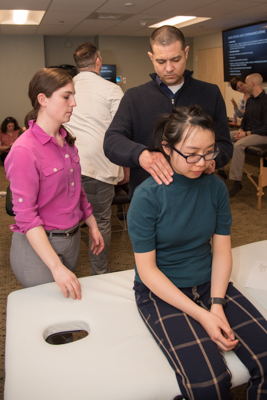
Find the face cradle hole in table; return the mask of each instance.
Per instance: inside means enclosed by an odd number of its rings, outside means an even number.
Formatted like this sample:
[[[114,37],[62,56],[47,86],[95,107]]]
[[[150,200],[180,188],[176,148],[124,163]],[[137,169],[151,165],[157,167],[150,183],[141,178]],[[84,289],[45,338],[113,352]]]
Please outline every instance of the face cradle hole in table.
[[[82,323],[76,323],[65,324],[61,326],[49,327],[44,333],[44,339],[48,344],[53,345],[60,345],[72,343],[76,341],[82,340],[88,336],[90,331],[86,324]]]

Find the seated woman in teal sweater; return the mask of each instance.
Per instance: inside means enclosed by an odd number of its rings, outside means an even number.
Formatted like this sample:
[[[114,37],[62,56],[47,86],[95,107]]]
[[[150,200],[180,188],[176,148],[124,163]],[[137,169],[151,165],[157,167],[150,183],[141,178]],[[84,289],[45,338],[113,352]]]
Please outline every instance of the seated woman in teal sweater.
[[[173,182],[169,185],[158,185],[151,176],[136,188],[128,213],[128,228],[135,255],[136,273],[134,289],[138,308],[141,315],[175,372],[182,395],[176,398],[195,400],[232,400],[231,388],[231,375],[224,360],[222,351],[233,350],[250,371],[251,377],[247,399],[266,400],[267,388],[267,342],[266,338],[267,322],[248,300],[229,283],[232,264],[230,233],[232,220],[227,189],[225,183],[214,175],[207,175],[203,172],[216,158],[218,151],[215,141],[214,126],[213,120],[197,106],[175,108],[172,114],[163,116],[158,121],[154,132],[157,148],[166,156],[174,171]],[[211,253],[210,241],[211,237],[213,244]]]

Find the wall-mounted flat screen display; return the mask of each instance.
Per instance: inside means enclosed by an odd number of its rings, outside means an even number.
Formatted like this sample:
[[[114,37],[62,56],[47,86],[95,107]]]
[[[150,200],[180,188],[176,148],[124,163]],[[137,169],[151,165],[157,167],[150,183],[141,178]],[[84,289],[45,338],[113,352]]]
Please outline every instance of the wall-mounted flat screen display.
[[[244,77],[253,73],[258,73],[262,75],[264,81],[267,81],[267,22],[261,22],[256,24],[237,28],[225,31],[223,31],[223,48],[224,70],[224,81],[229,82],[233,76],[240,75]]]
[[[103,64],[101,69],[100,74],[103,78],[110,81],[114,83],[116,83],[116,65],[107,64]]]

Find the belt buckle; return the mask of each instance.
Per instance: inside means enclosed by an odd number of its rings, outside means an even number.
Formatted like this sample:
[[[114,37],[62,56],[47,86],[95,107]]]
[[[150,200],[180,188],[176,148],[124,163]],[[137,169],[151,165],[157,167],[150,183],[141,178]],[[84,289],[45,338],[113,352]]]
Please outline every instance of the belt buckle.
[[[74,229],[71,229],[65,232],[66,236],[64,237],[66,238],[70,236],[75,232],[76,228],[72,228]]]

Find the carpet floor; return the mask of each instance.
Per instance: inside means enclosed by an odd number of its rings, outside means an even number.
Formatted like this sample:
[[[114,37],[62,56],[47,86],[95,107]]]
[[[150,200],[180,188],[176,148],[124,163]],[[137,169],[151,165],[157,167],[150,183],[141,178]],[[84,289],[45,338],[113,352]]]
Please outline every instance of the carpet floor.
[[[267,239],[267,197],[263,196],[261,212],[257,210],[257,202],[256,189],[244,174],[242,191],[230,200],[233,218],[232,235],[232,247],[235,247],[262,240]],[[4,397],[2,397],[4,382],[4,364],[5,342],[6,303],[8,294],[15,290],[22,289],[11,269],[9,259],[9,252],[12,234],[8,226],[13,223],[13,218],[5,213],[5,195],[0,200],[0,289],[0,400]],[[127,231],[118,231],[121,227],[115,215],[116,210],[113,205],[112,228],[112,235],[110,259],[110,270],[112,272],[130,269],[134,267],[134,259],[131,245]],[[82,228],[82,238],[79,258],[76,270],[77,277],[82,277],[90,275],[90,268],[88,258],[88,236],[85,228]],[[234,400],[245,400],[246,396],[245,392],[246,386],[244,385],[237,388],[233,389]],[[6,191],[9,182],[6,180],[3,165],[0,165],[0,191]],[[257,166],[249,166],[255,176],[257,176],[258,170]],[[226,183],[229,189],[232,183],[228,179]],[[229,164],[225,169],[228,174]]]

